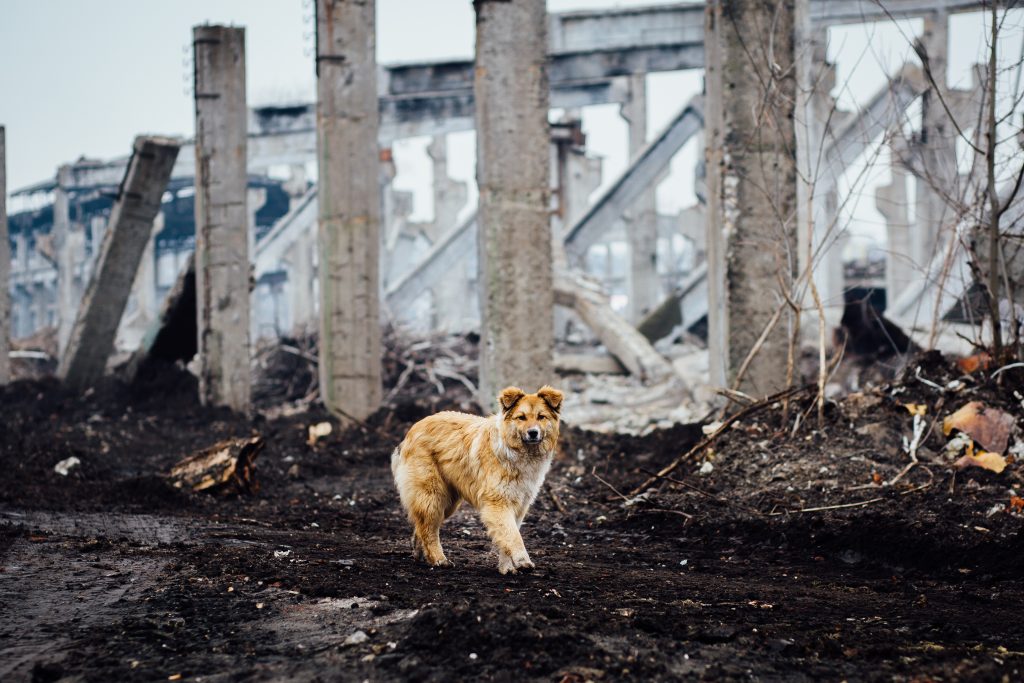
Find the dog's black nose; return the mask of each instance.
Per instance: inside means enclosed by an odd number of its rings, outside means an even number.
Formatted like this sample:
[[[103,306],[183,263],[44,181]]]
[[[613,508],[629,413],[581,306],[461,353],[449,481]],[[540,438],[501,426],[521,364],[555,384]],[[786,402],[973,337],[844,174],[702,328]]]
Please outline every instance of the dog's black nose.
[[[537,428],[531,428],[526,431],[528,441],[539,441],[540,437],[540,430]]]

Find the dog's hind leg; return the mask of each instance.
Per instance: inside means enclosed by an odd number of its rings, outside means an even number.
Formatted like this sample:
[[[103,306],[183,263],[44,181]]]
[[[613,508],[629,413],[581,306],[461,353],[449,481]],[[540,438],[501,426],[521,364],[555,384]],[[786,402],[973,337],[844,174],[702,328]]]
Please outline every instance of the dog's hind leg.
[[[443,481],[433,466],[429,472],[426,467],[416,473],[412,480],[414,493],[409,498],[408,512],[414,527],[414,543],[418,543],[426,563],[436,566],[451,566],[440,544],[439,531],[448,511],[453,511],[456,504],[449,488]]]

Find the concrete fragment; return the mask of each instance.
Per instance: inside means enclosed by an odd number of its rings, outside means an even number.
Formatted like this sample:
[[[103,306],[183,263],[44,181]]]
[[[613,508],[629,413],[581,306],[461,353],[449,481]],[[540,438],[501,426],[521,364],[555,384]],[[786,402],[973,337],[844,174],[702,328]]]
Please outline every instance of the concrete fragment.
[[[153,222],[157,215],[179,148],[179,142],[167,138],[139,137],[134,144],[134,152],[110,216],[88,286],[79,307],[75,322],[62,355],[58,374],[72,388],[83,390],[102,377],[142,257],[149,242]]]

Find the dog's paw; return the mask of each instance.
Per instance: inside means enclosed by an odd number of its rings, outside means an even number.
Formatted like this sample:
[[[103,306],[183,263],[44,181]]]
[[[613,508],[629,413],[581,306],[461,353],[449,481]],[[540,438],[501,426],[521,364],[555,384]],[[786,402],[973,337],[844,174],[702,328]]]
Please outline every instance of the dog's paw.
[[[427,563],[432,566],[437,567],[452,567],[455,565],[443,555],[439,558],[434,560],[428,560]]]
[[[513,556],[504,553],[500,553],[498,567],[500,574],[505,575],[511,573],[515,574],[520,570],[526,571],[534,569],[536,567],[525,550],[523,553]]]

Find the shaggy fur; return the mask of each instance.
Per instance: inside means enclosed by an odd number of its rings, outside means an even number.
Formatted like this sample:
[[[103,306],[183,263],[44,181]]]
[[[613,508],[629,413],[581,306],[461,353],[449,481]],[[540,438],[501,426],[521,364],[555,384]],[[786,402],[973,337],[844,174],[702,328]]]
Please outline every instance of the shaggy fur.
[[[415,423],[392,455],[392,470],[401,501],[413,526],[412,544],[414,557],[422,557],[431,566],[450,566],[441,546],[439,532],[441,525],[465,499],[477,510],[498,554],[498,569],[502,574],[535,567],[524,546],[519,528],[549,469],[559,436],[559,416],[563,395],[558,390],[546,386],[531,395],[515,387],[505,388],[498,397],[502,412],[485,418],[458,412],[441,412]]]

